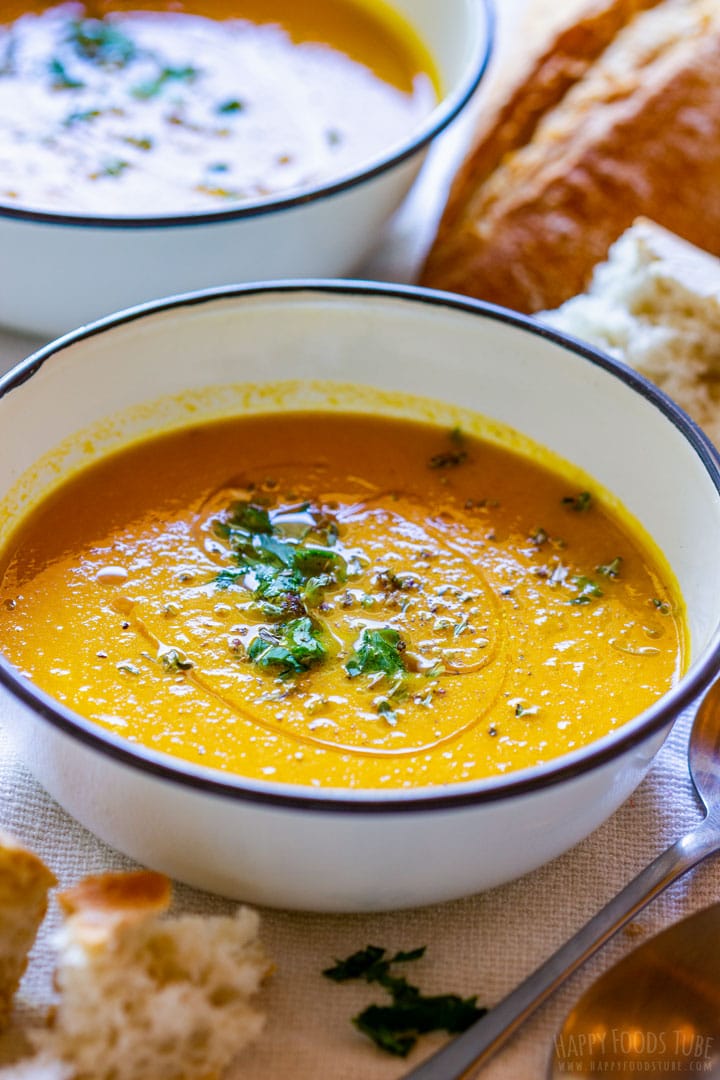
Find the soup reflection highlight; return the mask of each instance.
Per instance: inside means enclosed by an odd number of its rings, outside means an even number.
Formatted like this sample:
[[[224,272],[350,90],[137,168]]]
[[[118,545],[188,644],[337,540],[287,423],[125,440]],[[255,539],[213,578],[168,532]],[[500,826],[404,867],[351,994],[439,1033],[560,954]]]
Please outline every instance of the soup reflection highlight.
[[[111,4],[36,5],[16,13],[6,0],[0,26],[0,200],[10,205],[59,212],[124,216],[222,210],[243,202],[283,196],[345,177],[403,145],[418,130],[439,99],[433,61],[413,31],[390,7],[367,0],[313,0],[312,6],[288,0],[202,0],[186,5],[148,3],[135,10]]]

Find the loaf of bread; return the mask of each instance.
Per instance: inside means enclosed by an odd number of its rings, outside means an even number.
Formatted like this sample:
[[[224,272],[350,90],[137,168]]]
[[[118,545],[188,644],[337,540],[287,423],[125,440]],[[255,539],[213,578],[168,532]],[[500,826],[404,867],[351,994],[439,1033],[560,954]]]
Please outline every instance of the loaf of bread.
[[[586,287],[593,267],[605,258],[610,246],[637,216],[645,215],[690,241],[720,255],[720,57],[720,3],[716,0],[588,0],[588,8],[573,26],[561,31],[499,110],[485,121],[476,143],[457,176],[421,278],[423,284],[475,296],[529,313],[556,307]]]
[[[596,268],[588,292],[571,299],[555,311],[539,313],[538,318],[585,341],[597,345],[651,379],[680,404],[720,446],[720,260],[691,245],[649,221],[639,220],[611,248],[607,261]]]
[[[7,834],[0,833],[0,1028],[6,1025],[11,1009],[13,997],[26,967],[28,955],[47,908],[48,891],[56,883],[54,875],[37,856],[23,847]]]
[[[58,896],[66,920],[56,937],[57,963],[55,973],[57,999],[48,1029],[29,1033],[38,1055],[0,1072],[1,1080],[218,1080],[239,1051],[260,1032],[264,1019],[251,1003],[270,967],[258,940],[258,915],[244,907],[231,916],[165,916],[171,899],[170,882],[160,874],[141,871],[90,877]]]

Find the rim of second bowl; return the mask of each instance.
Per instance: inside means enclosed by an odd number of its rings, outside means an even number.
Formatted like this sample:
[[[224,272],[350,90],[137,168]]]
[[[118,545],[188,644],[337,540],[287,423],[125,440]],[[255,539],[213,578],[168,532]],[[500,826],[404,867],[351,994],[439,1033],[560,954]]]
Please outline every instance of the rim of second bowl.
[[[613,732],[573,752],[541,764],[501,776],[437,787],[383,790],[310,789],[305,786],[259,781],[193,764],[124,740],[83,718],[28,682],[0,652],[0,685],[58,730],[117,762],[181,786],[240,801],[324,813],[407,813],[456,808],[498,801],[551,787],[600,767],[669,726],[714,679],[720,667],[720,618],[707,647],[680,682],[648,709]],[[56,339],[13,367],[0,381],[0,397],[23,385],[54,356],[77,343],[151,315],[210,303],[274,293],[312,293],[320,295],[378,297],[441,307],[509,324],[548,340],[606,370],[658,408],[693,448],[716,490],[720,493],[720,453],[696,423],[670,398],[637,372],[588,344],[522,314],[489,303],[422,287],[337,279],[308,279],[261,282],[212,288],[145,303],[104,318]]]
[[[466,106],[482,80],[494,50],[496,23],[494,0],[474,0],[474,4],[483,14],[483,25],[479,27],[477,46],[456,88],[449,95],[444,95],[414,136],[396,149],[385,152],[337,179],[298,190],[285,196],[248,200],[228,209],[211,211],[197,210],[182,214],[129,216],[75,213],[36,209],[0,203],[0,218],[55,225],[123,229],[163,228],[218,223],[288,210],[343,193],[387,171],[418,153],[448,126]]]

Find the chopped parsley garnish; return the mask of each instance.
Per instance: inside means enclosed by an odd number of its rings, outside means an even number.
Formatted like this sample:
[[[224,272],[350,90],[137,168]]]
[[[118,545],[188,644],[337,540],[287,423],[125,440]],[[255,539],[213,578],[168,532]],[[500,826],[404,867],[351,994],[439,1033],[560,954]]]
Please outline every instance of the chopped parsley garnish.
[[[101,169],[94,177],[119,177],[126,169],[130,167],[130,162],[119,159],[113,159],[103,164]]]
[[[378,629],[363,629],[352,655],[344,667],[351,678],[364,674],[381,673],[390,677],[406,671],[401,653],[406,649],[398,630],[389,627]]]
[[[48,70],[52,78],[52,87],[57,90],[76,89],[84,88],[85,83],[81,80],[72,77],[67,71],[61,60],[56,57],[52,57],[48,63]]]
[[[216,109],[216,112],[223,115],[239,113],[245,109],[245,103],[236,99],[232,99],[219,104]]]
[[[195,80],[199,73],[198,69],[188,65],[183,67],[164,67],[155,78],[138,84],[132,88],[133,97],[143,100],[148,100],[158,96],[168,82],[191,82]]]
[[[108,66],[123,67],[136,56],[136,47],[134,42],[123,32],[111,23],[103,20],[90,19],[73,20],[69,27],[68,39],[82,58]]]
[[[388,724],[394,728],[397,724],[397,715],[390,701],[386,699],[381,699],[377,705],[377,709],[378,715],[385,719]]]
[[[273,533],[273,527],[268,509],[260,504],[252,502],[237,501],[230,506],[229,524],[234,527],[250,533],[262,533],[269,534]]]
[[[572,578],[572,582],[579,591],[579,595],[570,600],[569,603],[575,605],[582,605],[589,604],[593,598],[599,598],[604,594],[595,581],[584,576],[580,575]]]
[[[671,610],[671,606],[667,601],[657,598],[652,598],[651,602],[654,608],[657,610],[659,614],[666,615],[670,614]]]
[[[583,512],[589,510],[593,503],[593,498],[591,492],[584,491],[577,494],[563,497],[561,501],[563,505],[576,512]]]
[[[458,466],[466,461],[468,456],[465,446],[465,441],[464,436],[460,428],[456,427],[449,432],[449,438],[454,445],[454,449],[440,452],[431,456],[428,462],[428,467],[432,469],[444,469]]]
[[[261,668],[280,668],[279,674],[284,675],[303,672],[326,658],[326,649],[320,639],[320,631],[309,617],[305,616],[274,626],[272,630],[263,627],[249,645],[247,651],[248,658]]]
[[[126,143],[144,151],[149,151],[153,148],[154,142],[152,138],[148,137],[125,136],[123,140]]]
[[[429,467],[433,469],[442,469],[457,466],[463,463],[467,459],[467,455],[466,451],[448,451],[441,452],[432,456],[429,461]]]
[[[101,110],[95,109],[90,109],[73,112],[68,115],[63,122],[64,127],[70,127],[77,123],[87,123],[97,118],[102,114]]]
[[[324,976],[338,983],[356,979],[379,984],[391,995],[391,1005],[371,1005],[352,1019],[355,1026],[372,1040],[380,1049],[397,1056],[405,1057],[416,1043],[419,1035],[442,1029],[452,1034],[463,1032],[488,1011],[478,1006],[476,996],[465,999],[453,994],[425,996],[404,977],[392,974],[391,965],[419,960],[425,953],[424,947],[386,957],[386,950],[375,946],[368,946],[322,972]]]
[[[399,574],[391,570],[380,570],[377,575],[376,581],[382,588],[386,588],[392,590],[403,591],[416,589],[418,585],[417,579],[410,573],[404,572]]]
[[[337,527],[308,505],[301,507],[294,520],[281,512],[273,514],[262,503],[251,501],[238,501],[231,506],[226,517],[214,524],[215,534],[227,542],[238,566],[222,569],[215,579],[216,587],[224,589],[239,585],[251,592],[260,612],[270,619],[285,619],[290,615],[297,617],[309,616],[310,610],[321,605],[327,590],[337,587],[346,581],[351,569],[340,551],[336,550]]]
[[[614,579],[619,576],[622,563],[622,558],[618,556],[614,558],[611,562],[597,566],[596,571],[603,576]]]

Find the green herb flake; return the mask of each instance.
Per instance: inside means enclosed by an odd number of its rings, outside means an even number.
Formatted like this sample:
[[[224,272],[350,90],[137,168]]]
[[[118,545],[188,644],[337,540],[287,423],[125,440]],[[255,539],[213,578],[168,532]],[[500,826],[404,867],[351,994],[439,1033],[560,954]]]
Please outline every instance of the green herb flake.
[[[221,115],[234,114],[244,111],[245,107],[245,103],[237,99],[231,99],[219,104],[216,108],[216,112]]]
[[[405,644],[396,629],[389,627],[378,629],[363,629],[352,655],[345,666],[348,675],[352,678],[362,674],[381,673],[388,676],[395,675],[406,670],[401,654],[405,648]]]
[[[143,151],[149,151],[154,147],[154,142],[152,138],[147,136],[143,137],[127,136],[123,140],[125,143]]]
[[[243,581],[247,574],[247,570],[244,566],[239,568],[225,568],[218,573],[214,580],[217,588],[223,590],[230,588],[231,586]]]
[[[593,504],[593,498],[591,493],[587,491],[583,491],[577,494],[563,497],[561,501],[563,505],[576,512],[583,512],[589,510]]]
[[[77,53],[84,59],[99,63],[105,66],[122,67],[135,58],[137,50],[134,42],[122,31],[110,22],[97,19],[72,20],[69,29],[68,39],[73,45]]]
[[[445,469],[458,466],[467,460],[467,452],[464,450],[455,450],[437,453],[430,458],[427,466],[432,469]]]
[[[70,113],[63,121],[63,126],[67,127],[71,127],[78,123],[88,123],[102,115],[102,111],[97,109],[89,109]]]
[[[379,571],[376,578],[378,584],[383,588],[395,591],[404,591],[417,589],[418,585],[418,581],[411,573],[407,572],[397,573],[389,569]]]
[[[396,727],[398,720],[397,715],[391,703],[386,699],[382,699],[377,706],[377,713],[392,727]]]
[[[302,673],[326,658],[327,651],[319,636],[320,631],[307,615],[278,625],[270,629],[263,627],[247,648],[248,658],[262,669],[279,668],[279,674],[283,676]]]
[[[572,582],[579,591],[579,595],[570,600],[569,603],[573,605],[585,605],[590,603],[592,599],[602,597],[604,592],[593,580],[581,575],[571,578]]]
[[[373,946],[369,946],[322,972],[326,977],[339,983],[358,978],[381,986],[391,995],[392,1005],[370,1005],[353,1019],[353,1023],[381,1049],[396,1056],[405,1057],[416,1043],[419,1036],[439,1029],[453,1034],[463,1032],[488,1011],[476,1005],[476,996],[465,999],[453,994],[426,996],[406,979],[391,972],[391,965],[420,959],[425,953],[425,947],[386,957],[386,950]]]
[[[171,82],[182,82],[191,83],[199,76],[199,70],[189,65],[182,67],[164,67],[155,78],[138,84],[132,88],[131,92],[134,97],[141,100],[149,100],[158,96],[167,84]]]
[[[236,528],[241,529],[251,534],[270,534],[274,531],[268,509],[259,503],[248,501],[237,501],[230,506],[229,524]]]
[[[652,598],[651,603],[658,613],[664,615],[669,615],[671,612],[671,606],[668,601],[657,598]]]
[[[611,579],[615,579],[619,577],[622,563],[622,558],[618,556],[608,563],[597,566],[596,571],[600,574]]]
[[[360,978],[364,978],[370,982],[376,980],[376,972],[380,970],[377,966],[383,959],[387,950],[374,946],[368,946],[364,949],[360,950],[343,960],[336,960],[336,964],[321,973],[327,978],[333,981],[342,982]],[[391,961],[383,961],[382,971],[386,971]],[[424,954],[426,948],[422,948],[418,953],[417,959]]]
[[[440,452],[431,456],[428,462],[428,467],[432,469],[446,469],[459,466],[466,461],[468,456],[465,444],[465,437],[462,431],[459,427],[455,427],[447,434],[455,449]]]
[[[109,177],[116,178],[122,175],[126,169],[130,167],[130,162],[120,159],[114,159],[104,163],[100,169],[96,173],[92,175],[92,178]]]
[[[59,58],[53,56],[48,63],[48,69],[49,73],[52,77],[52,88],[56,90],[82,89],[86,84],[81,80],[72,77],[67,71],[65,66]]]

